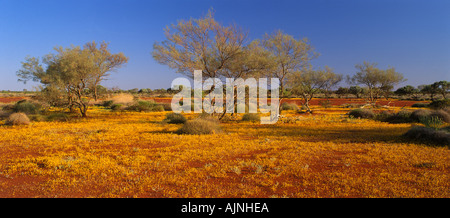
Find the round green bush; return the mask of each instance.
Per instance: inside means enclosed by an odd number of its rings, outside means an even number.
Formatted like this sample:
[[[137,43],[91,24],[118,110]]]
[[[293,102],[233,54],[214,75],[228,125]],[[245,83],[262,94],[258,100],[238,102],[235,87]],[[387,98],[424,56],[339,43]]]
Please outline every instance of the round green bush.
[[[422,109],[418,109],[420,110],[416,110],[411,113],[410,117],[413,122],[419,122],[423,119],[429,116],[432,112],[433,111]]]
[[[449,114],[444,110],[435,110],[437,111],[433,111],[430,115],[432,117],[436,117],[447,123],[450,123],[450,114]]]
[[[299,108],[296,104],[292,103],[289,103],[285,102],[281,104],[281,109],[284,110],[299,110]]]
[[[357,108],[359,109],[354,109],[349,112],[348,115],[355,118],[374,118],[375,116],[375,114],[372,110],[368,109],[363,109]]]
[[[450,133],[446,131],[442,130],[436,130],[434,129],[421,126],[415,126],[403,135],[408,138],[413,140],[426,142],[432,144],[449,146],[450,144]]]
[[[178,124],[185,123],[187,120],[182,114],[178,113],[170,113],[168,114],[167,114],[165,119],[163,120],[166,122],[172,124]]]
[[[260,117],[261,116],[257,113],[247,113],[242,116],[242,121],[258,122],[261,120]]]
[[[219,124],[220,123],[205,119],[197,119],[193,120],[190,120],[185,123],[177,132],[177,133],[182,134],[201,135],[208,134],[213,134],[220,133],[221,129]]]
[[[18,101],[13,107],[13,112],[18,113],[33,114],[37,114],[39,113],[42,106],[38,103],[27,101]]]

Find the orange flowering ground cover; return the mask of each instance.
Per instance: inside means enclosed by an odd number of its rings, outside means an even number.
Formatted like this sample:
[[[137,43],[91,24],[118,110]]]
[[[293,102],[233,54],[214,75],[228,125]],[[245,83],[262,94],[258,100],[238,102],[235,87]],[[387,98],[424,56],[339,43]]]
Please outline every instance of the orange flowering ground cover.
[[[320,109],[313,115],[298,114],[293,111],[285,111],[282,118],[275,125],[262,125],[258,123],[230,120],[220,123],[223,133],[208,135],[179,135],[174,132],[183,124],[169,124],[162,122],[167,112],[112,112],[98,106],[89,111],[89,119],[74,119],[68,122],[34,122],[27,126],[10,126],[0,125],[0,197],[239,197],[287,198],[310,197],[446,197],[450,197],[450,152],[448,147],[435,147],[411,141],[401,137],[413,124],[391,124],[372,120],[348,118],[345,114],[349,109],[338,108]],[[187,119],[192,119],[196,114],[186,114]]]

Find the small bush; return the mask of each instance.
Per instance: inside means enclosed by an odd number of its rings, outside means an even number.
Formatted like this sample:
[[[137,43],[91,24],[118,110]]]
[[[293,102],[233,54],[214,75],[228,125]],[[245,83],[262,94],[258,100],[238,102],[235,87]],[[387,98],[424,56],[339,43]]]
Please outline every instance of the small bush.
[[[178,124],[185,123],[187,120],[182,114],[178,113],[169,113],[168,115],[167,113],[165,120],[164,118],[164,122],[166,122],[172,124]]]
[[[29,119],[25,113],[13,113],[6,119],[5,124],[6,125],[26,125],[30,124],[30,120]]]
[[[375,115],[375,119],[377,120],[386,122],[390,117],[394,115],[392,112],[388,111],[383,111]]]
[[[443,121],[438,117],[433,116],[429,116],[421,119],[420,122],[421,123],[425,125],[425,127],[432,128],[436,130],[438,130],[443,125]]]
[[[450,114],[449,114],[444,110],[435,110],[437,111],[433,111],[430,115],[432,117],[436,117],[442,120],[443,122],[450,123]]]
[[[114,101],[112,100],[106,100],[108,101],[103,101],[101,105],[104,107],[108,107],[108,108],[112,106],[114,103]]]
[[[372,110],[368,109],[353,109],[347,114],[350,116],[351,116],[355,118],[374,118],[375,116],[374,112]]]
[[[185,123],[177,132],[177,133],[182,134],[189,134],[196,135],[211,134],[220,133],[221,129],[219,124],[220,123],[205,119],[197,119],[193,120],[190,120]]]
[[[411,128],[409,131],[404,134],[404,136],[410,139],[415,140],[427,142],[439,145],[444,145],[449,146],[450,144],[450,133],[442,130],[437,130],[430,128],[419,126],[418,126]]]
[[[244,121],[259,122],[261,120],[260,117],[261,116],[257,113],[247,113],[242,116],[242,121]]]
[[[171,104],[169,103],[163,103],[159,104],[164,108],[164,111],[172,111]]]
[[[429,115],[433,112],[432,111],[423,109],[418,109],[420,110],[416,110],[411,113],[410,117],[413,123],[414,122],[419,122],[426,117],[431,116]]]
[[[391,123],[408,123],[412,122],[411,117],[412,112],[403,110],[401,111],[400,111],[385,119],[387,120],[384,121]]]
[[[331,102],[328,100],[323,100],[325,101],[320,101],[319,104],[320,105],[325,108],[331,108],[332,106]]]
[[[440,100],[436,100],[432,101],[429,105],[431,108],[438,109],[442,109],[448,107],[450,107],[450,99],[444,99]]]
[[[12,107],[13,112],[18,113],[33,114],[37,114],[39,113],[42,106],[39,103],[27,101],[19,101]]]
[[[123,109],[123,105],[121,104],[114,104],[110,106],[110,109],[113,111],[119,111]]]
[[[296,104],[292,103],[288,103],[286,102],[281,104],[281,109],[284,110],[299,110],[299,108]]]
[[[417,108],[423,107],[427,107],[430,105],[427,103],[416,103],[410,106],[413,107],[419,107]]]
[[[51,114],[46,117],[47,121],[54,121],[65,122],[69,121],[70,117],[67,114],[63,113],[53,113]]]
[[[164,110],[163,106],[158,104],[153,101],[139,101],[134,104],[128,107],[127,110],[131,111],[144,112],[149,112],[164,111]]]

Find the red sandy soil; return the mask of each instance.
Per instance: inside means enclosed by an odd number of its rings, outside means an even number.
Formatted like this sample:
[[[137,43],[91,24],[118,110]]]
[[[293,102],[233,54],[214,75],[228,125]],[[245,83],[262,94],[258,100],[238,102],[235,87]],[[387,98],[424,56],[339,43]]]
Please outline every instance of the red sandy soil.
[[[23,97],[0,97],[0,103],[7,103],[16,102],[27,98]]]

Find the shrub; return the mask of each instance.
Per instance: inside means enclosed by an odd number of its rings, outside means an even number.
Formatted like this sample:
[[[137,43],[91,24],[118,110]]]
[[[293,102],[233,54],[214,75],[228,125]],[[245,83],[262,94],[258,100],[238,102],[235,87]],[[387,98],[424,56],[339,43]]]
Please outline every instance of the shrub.
[[[299,108],[296,104],[292,103],[289,103],[285,102],[281,104],[281,109],[284,110],[299,110]]]
[[[427,142],[428,142],[439,145],[445,145],[449,146],[450,144],[450,133],[443,130],[437,130],[430,128],[419,126],[418,126],[411,128],[409,131],[404,134],[404,136],[410,139],[417,140],[421,140]]]
[[[34,114],[38,114],[42,106],[39,103],[27,101],[19,101],[12,107],[13,112],[17,113]]]
[[[432,101],[429,105],[431,108],[438,109],[442,109],[450,106],[450,99],[443,99],[441,100],[436,100]]]
[[[165,120],[164,118],[164,122],[166,122],[172,124],[176,124],[185,123],[187,120],[182,114],[178,113],[169,113],[168,115],[167,113]]]
[[[443,125],[443,121],[438,117],[433,116],[429,116],[421,119],[420,122],[421,123],[425,125],[425,127],[432,128],[436,130],[437,130]]]
[[[46,121],[57,121],[64,122],[69,121],[70,117],[67,114],[63,113],[53,113],[49,115],[48,115],[46,119],[48,120]]]
[[[426,117],[428,117],[432,112],[430,110],[420,109],[418,110],[416,110],[411,113],[410,117],[413,122],[419,122]]]
[[[380,121],[384,121],[386,122],[390,117],[394,115],[392,112],[388,111],[383,111],[375,115],[375,119]]]
[[[25,113],[13,113],[6,119],[5,124],[6,125],[26,125],[30,124],[30,120],[29,119]]]
[[[172,111],[171,104],[169,103],[163,103],[159,104],[164,108],[164,111]]]
[[[260,117],[261,116],[257,113],[247,113],[242,116],[242,121],[244,121],[259,122],[261,120]]]
[[[418,108],[423,107],[427,107],[430,105],[427,103],[416,103],[410,106],[413,107],[420,107]]]
[[[219,123],[206,119],[201,119],[197,118],[199,119],[191,120],[187,121],[177,132],[177,133],[182,134],[189,134],[198,135],[209,134],[213,134],[221,132],[221,129]]]
[[[375,116],[374,112],[372,110],[368,109],[353,109],[347,114],[350,116],[351,116],[355,118],[374,118]]]
[[[122,109],[123,107],[123,105],[121,104],[114,104],[110,106],[110,109],[114,111],[118,111]]]
[[[153,101],[139,101],[134,104],[128,107],[127,110],[141,112],[149,112],[154,111],[152,112],[159,111],[164,111],[164,110],[163,106],[158,104]]]
[[[409,111],[401,110],[403,111],[400,111],[387,118],[388,119],[384,120],[390,123],[408,123],[412,122],[411,118],[410,118],[412,113]]]
[[[432,117],[436,117],[442,120],[443,122],[450,123],[450,114],[449,114],[444,110],[435,110],[437,111],[433,111],[430,115]]]
[[[320,101],[319,104],[320,105],[325,108],[330,108],[332,105],[330,101],[328,100],[323,100],[325,101]]]
[[[103,101],[101,105],[104,107],[111,107],[114,103],[114,101],[112,100],[106,100],[108,101]]]

